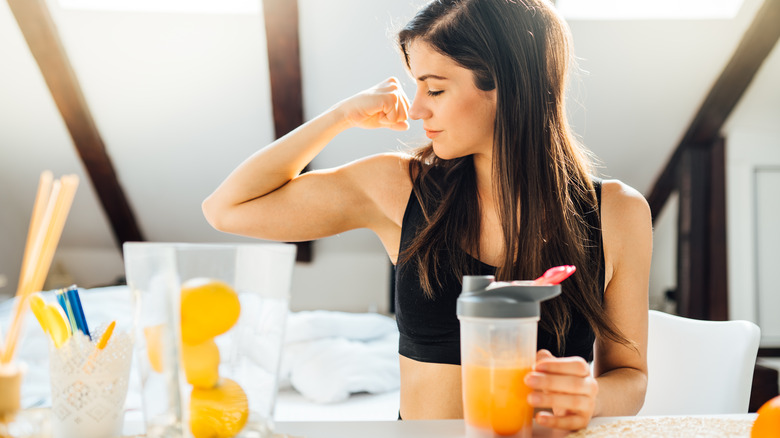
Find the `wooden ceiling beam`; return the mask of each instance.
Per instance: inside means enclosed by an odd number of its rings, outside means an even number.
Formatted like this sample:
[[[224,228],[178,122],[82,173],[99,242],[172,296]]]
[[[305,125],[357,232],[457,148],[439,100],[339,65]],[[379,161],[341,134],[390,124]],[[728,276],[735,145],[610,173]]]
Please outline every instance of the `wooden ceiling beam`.
[[[92,116],[77,78],[72,68],[45,0],[8,0],[8,4],[28,45],[70,134],[76,149],[84,165],[105,212],[109,218],[114,237],[119,247],[126,241],[143,241],[144,239],[131,208],[117,177],[115,170]]]
[[[272,100],[275,133],[275,137],[279,138],[301,125],[303,121],[302,83],[301,76],[298,22],[298,0],[264,0],[263,3]]]
[[[728,63],[714,84],[677,147],[656,180],[647,198],[654,220],[660,213],[677,184],[679,164],[682,156],[682,150],[691,147],[710,147],[718,142],[722,127],[752,81],[755,75],[780,38],[780,0],[765,0],[753,19]]]
[[[275,138],[279,138],[303,124],[302,77],[301,73],[300,60],[298,0],[262,0],[263,8],[269,67]],[[296,261],[310,262],[312,258],[312,242],[296,242],[297,248]]]

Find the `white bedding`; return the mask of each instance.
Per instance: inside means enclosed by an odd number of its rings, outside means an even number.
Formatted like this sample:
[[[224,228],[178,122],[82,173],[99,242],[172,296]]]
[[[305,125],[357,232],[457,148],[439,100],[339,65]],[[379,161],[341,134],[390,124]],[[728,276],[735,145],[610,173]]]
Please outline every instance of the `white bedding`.
[[[397,347],[398,335],[395,323],[391,318],[376,314],[357,314],[338,312],[314,311],[290,313],[286,330],[285,344],[280,371],[280,388],[275,411],[275,420],[283,421],[393,420],[397,418],[399,403],[399,377]],[[24,323],[22,340],[17,351],[17,357],[29,366],[23,385],[23,406],[29,407],[50,405],[48,362],[48,340],[32,314],[28,313]],[[116,330],[132,331],[133,306],[131,294],[126,286],[89,289],[80,293],[86,318],[92,324],[103,324],[113,320],[117,321]],[[137,377],[133,371],[126,406],[127,411],[141,411],[140,389]],[[13,305],[13,299],[0,303],[0,326],[6,333]],[[47,301],[55,301],[52,292],[43,292]]]

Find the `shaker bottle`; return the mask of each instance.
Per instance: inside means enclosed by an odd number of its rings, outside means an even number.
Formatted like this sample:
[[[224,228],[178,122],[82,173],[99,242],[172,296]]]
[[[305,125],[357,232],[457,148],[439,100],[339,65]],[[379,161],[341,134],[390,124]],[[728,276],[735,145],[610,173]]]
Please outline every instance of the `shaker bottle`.
[[[457,314],[460,321],[462,380],[464,415],[466,426],[466,436],[471,438],[514,437],[531,438],[532,432],[533,408],[526,402],[530,391],[524,382],[525,375],[531,371],[536,355],[537,327],[540,313],[540,302],[560,294],[560,285],[548,285],[540,286],[522,282],[495,282],[493,276],[464,276],[462,292],[457,302]]]

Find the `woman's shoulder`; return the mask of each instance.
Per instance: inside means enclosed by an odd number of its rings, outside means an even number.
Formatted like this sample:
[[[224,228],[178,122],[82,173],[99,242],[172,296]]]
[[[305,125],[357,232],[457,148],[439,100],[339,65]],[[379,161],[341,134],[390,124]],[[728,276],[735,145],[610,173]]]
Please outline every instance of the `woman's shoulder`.
[[[357,186],[366,194],[382,212],[394,222],[400,223],[412,189],[409,166],[412,156],[402,152],[376,154],[365,157],[352,162],[342,167],[340,171],[345,173],[350,184]]]
[[[411,180],[409,174],[409,164],[412,158],[411,156],[402,152],[397,152],[393,153],[384,153],[368,156],[354,161],[342,167],[342,171],[355,178],[359,178],[363,184],[370,185],[379,185],[392,183],[394,185],[408,185],[411,190]]]
[[[604,179],[599,181],[601,182],[601,190],[603,202],[607,202],[614,204],[613,207],[634,208],[639,208],[643,205],[647,206],[647,202],[644,197],[639,191],[627,184],[617,179]]]
[[[619,249],[646,241],[651,244],[652,238],[652,223],[649,205],[644,197],[638,190],[619,180],[602,180],[602,204],[601,208],[602,232],[605,242],[605,248],[610,247]]]
[[[617,179],[601,180],[601,187],[602,205],[601,210],[603,220],[610,219],[618,219],[618,222],[631,224],[637,222],[644,222],[650,219],[650,211],[649,206],[645,198],[639,191],[627,184]]]

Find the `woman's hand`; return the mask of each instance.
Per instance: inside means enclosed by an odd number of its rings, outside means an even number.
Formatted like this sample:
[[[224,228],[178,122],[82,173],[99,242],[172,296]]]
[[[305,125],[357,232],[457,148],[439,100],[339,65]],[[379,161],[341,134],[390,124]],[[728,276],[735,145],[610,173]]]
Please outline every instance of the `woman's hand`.
[[[396,78],[392,77],[375,86],[343,101],[338,104],[346,119],[354,126],[370,129],[385,127],[396,130],[409,130],[408,113],[410,105],[409,101],[399,82]]]
[[[596,380],[591,374],[589,364],[580,357],[555,358],[548,350],[538,350],[536,358],[536,363],[532,372],[526,376],[525,382],[531,390],[528,398],[531,405],[535,408],[552,409],[538,412],[535,417],[538,424],[547,427],[571,430],[576,430],[586,427],[594,414],[598,384]]]

